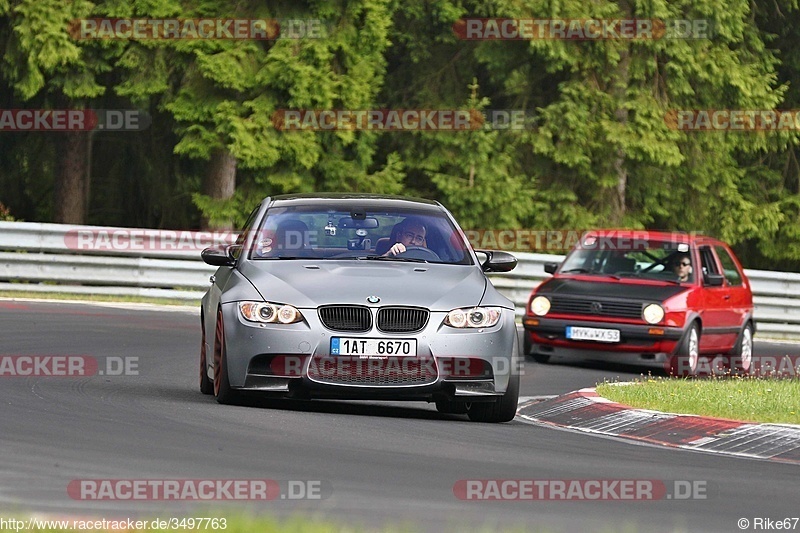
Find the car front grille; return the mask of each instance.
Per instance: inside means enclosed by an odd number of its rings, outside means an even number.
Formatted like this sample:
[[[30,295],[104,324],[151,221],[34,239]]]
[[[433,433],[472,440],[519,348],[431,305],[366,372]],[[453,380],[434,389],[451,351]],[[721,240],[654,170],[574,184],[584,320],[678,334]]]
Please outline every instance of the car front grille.
[[[641,319],[643,302],[635,302],[593,298],[592,299],[584,298],[579,299],[559,297],[551,297],[551,313],[593,316],[598,316]]]
[[[308,378],[321,383],[340,385],[351,385],[381,387],[424,385],[435,383],[439,372],[434,358],[403,357],[389,357],[381,359],[361,359],[357,357],[339,356],[315,356],[310,362],[308,370]]]
[[[364,306],[333,305],[329,306],[320,307],[318,311],[319,316],[322,323],[328,329],[337,331],[360,332],[365,332],[370,330],[372,325],[372,317],[370,309]]]
[[[406,307],[384,307],[379,310],[377,316],[377,327],[381,332],[396,333],[403,333],[414,332],[422,330],[427,323],[429,316],[429,311],[426,309]]]

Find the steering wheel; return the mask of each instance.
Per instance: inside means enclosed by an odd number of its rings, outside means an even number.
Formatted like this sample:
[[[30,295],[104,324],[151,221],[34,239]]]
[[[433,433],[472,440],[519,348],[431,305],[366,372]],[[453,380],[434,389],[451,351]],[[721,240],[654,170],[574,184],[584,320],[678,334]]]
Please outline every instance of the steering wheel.
[[[428,248],[420,246],[407,246],[405,251],[397,255],[397,257],[404,257],[412,259],[418,259],[428,261],[432,260],[435,261],[441,261],[441,259],[436,252]]]

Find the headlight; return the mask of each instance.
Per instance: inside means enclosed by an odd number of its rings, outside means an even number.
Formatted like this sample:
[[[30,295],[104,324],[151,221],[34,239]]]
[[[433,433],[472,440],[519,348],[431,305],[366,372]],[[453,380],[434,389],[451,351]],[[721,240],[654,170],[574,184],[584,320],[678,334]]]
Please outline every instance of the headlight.
[[[493,326],[497,324],[501,316],[501,308],[489,307],[475,307],[471,308],[465,308],[455,309],[449,312],[446,317],[444,323],[449,326],[456,328],[481,328]]]
[[[660,305],[656,304],[649,304],[643,309],[642,315],[645,321],[650,324],[657,324],[663,319],[665,314],[663,309]]]
[[[301,321],[303,317],[299,310],[290,305],[284,305],[267,302],[239,302],[239,310],[242,317],[251,322],[262,323],[276,323],[289,324]]]
[[[549,312],[551,305],[550,301],[547,297],[543,296],[537,296],[531,301],[530,308],[533,313],[538,316],[544,316]]]

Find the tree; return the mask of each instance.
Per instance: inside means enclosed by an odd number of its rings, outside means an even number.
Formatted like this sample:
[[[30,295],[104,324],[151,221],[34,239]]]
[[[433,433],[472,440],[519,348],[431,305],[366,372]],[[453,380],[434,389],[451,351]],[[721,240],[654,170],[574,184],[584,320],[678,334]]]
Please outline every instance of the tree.
[[[70,22],[90,15],[93,4],[85,0],[62,2],[58,0],[6,0],[0,3],[0,20],[4,20],[7,33],[3,50],[4,76],[17,95],[27,103],[38,97],[37,104],[47,108],[66,109],[86,109],[93,100],[105,93],[105,88],[97,82],[97,75],[111,68],[109,61],[117,50],[115,46],[97,46],[91,43],[78,43],[70,33]],[[89,190],[89,160],[91,137],[88,131],[61,132],[54,140],[56,147],[54,221],[66,223],[85,223]]]

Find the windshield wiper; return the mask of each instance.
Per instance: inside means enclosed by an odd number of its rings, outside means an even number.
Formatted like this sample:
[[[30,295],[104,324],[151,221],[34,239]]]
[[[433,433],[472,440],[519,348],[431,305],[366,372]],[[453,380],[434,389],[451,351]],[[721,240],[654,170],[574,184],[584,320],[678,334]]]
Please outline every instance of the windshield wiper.
[[[258,257],[254,259],[259,260],[286,260],[307,259],[315,259],[313,258],[308,257],[292,256],[273,256],[269,257]]]
[[[429,262],[423,259],[413,258],[400,257],[396,256],[390,256],[368,255],[370,256],[359,257],[359,259],[366,260],[374,260],[397,261],[406,262],[423,263],[427,263]]]
[[[563,274],[566,273],[592,273],[592,271],[588,269],[584,268],[572,268],[574,269],[570,269],[559,272]]]

